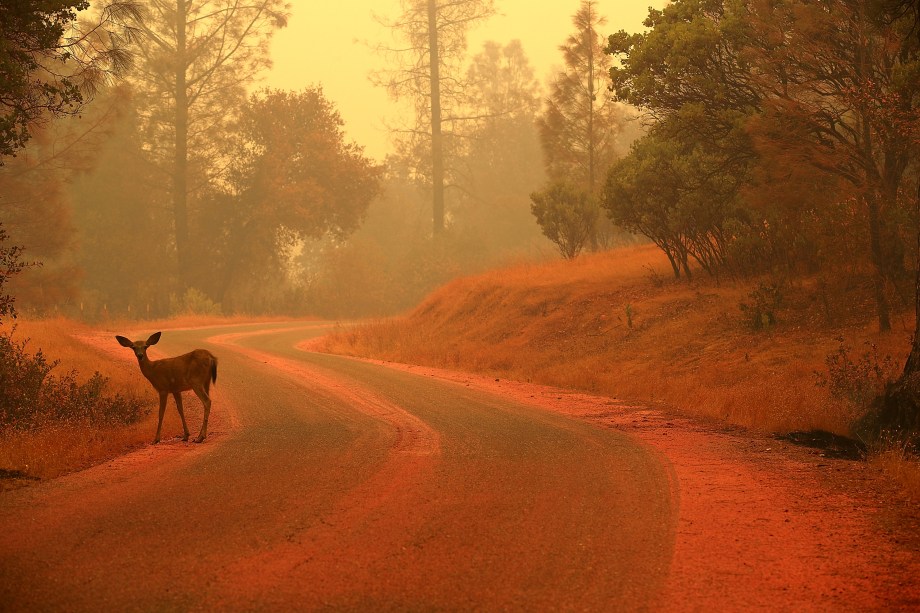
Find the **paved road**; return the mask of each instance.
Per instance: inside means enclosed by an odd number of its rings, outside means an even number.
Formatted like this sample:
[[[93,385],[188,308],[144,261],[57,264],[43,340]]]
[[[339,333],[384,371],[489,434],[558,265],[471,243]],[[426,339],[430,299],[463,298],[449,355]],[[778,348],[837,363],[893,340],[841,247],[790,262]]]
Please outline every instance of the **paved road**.
[[[539,410],[457,384],[333,356],[308,353],[293,347],[320,329],[266,324],[166,332],[158,348],[167,356],[203,346],[220,356],[220,371],[214,396],[215,433],[201,446],[172,439],[110,464],[0,496],[0,610],[304,610],[617,610],[653,609],[669,572],[677,518],[670,467],[656,452],[619,432]],[[186,404],[193,433],[201,422],[197,399],[189,397]]]

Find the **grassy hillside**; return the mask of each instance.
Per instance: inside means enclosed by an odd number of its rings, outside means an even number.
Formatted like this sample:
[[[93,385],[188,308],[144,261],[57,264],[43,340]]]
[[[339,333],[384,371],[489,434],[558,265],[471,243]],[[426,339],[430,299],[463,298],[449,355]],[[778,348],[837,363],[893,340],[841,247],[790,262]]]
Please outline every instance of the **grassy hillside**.
[[[846,292],[833,295],[816,280],[797,281],[774,293],[767,278],[743,283],[700,277],[689,283],[672,279],[664,256],[652,246],[640,246],[545,265],[523,266],[457,280],[438,290],[407,316],[343,330],[324,341],[321,349],[342,354],[465,370],[637,400],[666,403],[681,411],[759,430],[776,432],[819,429],[845,434],[859,409],[858,402],[897,370],[907,351],[913,319],[907,312],[894,318],[895,331],[883,335],[876,333],[868,291],[853,283]],[[838,365],[828,371],[828,358]]]

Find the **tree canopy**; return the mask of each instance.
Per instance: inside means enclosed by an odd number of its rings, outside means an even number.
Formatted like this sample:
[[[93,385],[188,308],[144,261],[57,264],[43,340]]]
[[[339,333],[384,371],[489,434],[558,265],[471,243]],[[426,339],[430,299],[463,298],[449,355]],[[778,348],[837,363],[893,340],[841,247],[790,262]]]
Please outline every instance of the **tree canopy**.
[[[125,47],[135,32],[126,22],[138,16],[138,8],[134,3],[118,0],[104,4],[96,14],[97,19],[83,23],[78,20],[78,14],[90,7],[87,0],[41,0],[32,2],[0,2],[0,98],[0,165],[4,156],[12,155],[27,143],[33,126],[55,116],[75,114],[89,101],[105,75],[124,71],[132,58]]]

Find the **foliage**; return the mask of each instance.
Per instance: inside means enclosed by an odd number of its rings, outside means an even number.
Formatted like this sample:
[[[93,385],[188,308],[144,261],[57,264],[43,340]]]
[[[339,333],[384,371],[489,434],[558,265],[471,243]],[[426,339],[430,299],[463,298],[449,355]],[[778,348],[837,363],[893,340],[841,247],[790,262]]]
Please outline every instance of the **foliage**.
[[[862,4],[838,0],[751,2],[744,0],[677,0],[661,10],[650,10],[644,33],[610,35],[607,49],[617,60],[609,72],[616,98],[637,106],[653,125],[650,136],[610,173],[606,203],[614,220],[642,228],[668,254],[677,275],[684,252],[706,269],[725,268],[738,274],[776,270],[816,272],[821,267],[873,273],[880,326],[888,328],[888,292],[904,279],[904,239],[912,205],[903,188],[912,164],[911,141],[917,125],[918,48],[903,13],[872,21]],[[707,240],[688,239],[702,231]]]
[[[84,318],[92,320],[114,315],[121,317],[167,317],[169,313],[169,297],[175,285],[176,272],[169,242],[163,239],[171,235],[169,211],[163,202],[168,200],[168,191],[162,183],[162,175],[146,161],[133,100],[118,95],[113,101],[121,106],[120,114],[109,121],[106,141],[97,148],[93,168],[79,174],[72,182],[69,190],[78,249],[74,258],[82,272],[79,314]]]
[[[782,284],[777,282],[768,283],[760,282],[758,287],[749,293],[747,301],[743,301],[738,305],[744,316],[744,321],[751,330],[762,330],[772,328],[777,322],[777,312],[783,303],[783,297]]]
[[[899,24],[873,23],[860,3],[835,0],[807,3],[789,0],[770,4],[754,4],[750,10],[754,38],[749,46],[749,55],[759,68],[757,85],[764,93],[763,119],[754,125],[755,135],[773,149],[768,153],[808,164],[819,173],[835,176],[850,184],[862,210],[875,276],[877,313],[881,330],[890,328],[889,309],[885,286],[904,276],[904,242],[898,227],[899,194],[912,154],[911,134],[904,127],[916,124],[920,107],[920,49],[914,40],[905,37]]]
[[[26,430],[57,424],[87,422],[94,426],[106,426],[135,423],[144,415],[143,404],[138,398],[129,398],[120,394],[110,395],[106,393],[107,379],[96,372],[85,382],[79,383],[75,371],[60,376],[51,374],[58,362],[49,362],[41,350],[31,353],[26,350],[28,340],[16,341],[10,333],[5,332],[0,335],[0,429],[16,428]]]
[[[567,259],[575,258],[589,242],[598,216],[598,208],[589,194],[568,183],[554,182],[541,192],[536,192],[531,195],[532,205],[531,210],[547,238],[556,244],[562,256]]]
[[[307,242],[296,260],[299,297],[296,304],[307,312],[328,317],[379,316],[401,312],[415,305],[436,287],[461,274],[483,270],[496,261],[496,255],[490,251],[486,230],[480,226],[465,222],[451,225],[438,237],[431,236],[429,224],[430,208],[427,190],[410,178],[408,169],[392,158],[386,168],[381,196],[372,202],[361,228],[345,240],[327,238]]]
[[[618,136],[627,120],[626,108],[608,96],[608,73],[611,61],[605,50],[600,30],[607,21],[598,13],[596,0],[582,0],[572,20],[574,31],[561,47],[565,69],[553,78],[543,114],[537,120],[548,174],[553,181],[569,181],[594,198],[598,194],[604,174],[619,154]],[[596,215],[595,226],[590,230],[589,243],[592,249],[609,245],[614,233],[604,218]]]
[[[189,193],[208,195],[224,182],[234,123],[239,107],[246,101],[247,91],[260,71],[270,65],[268,44],[274,31],[286,25],[288,5],[282,0],[258,0],[254,2],[235,0],[207,0],[200,2],[166,0],[150,3],[149,11],[135,23],[142,33],[137,46],[139,65],[131,79],[140,99],[138,104],[147,159],[158,167],[169,182],[173,211],[172,236],[164,235],[158,239],[174,245],[177,280],[181,292],[191,284],[194,268],[193,245],[197,232],[194,200],[190,202]]]
[[[241,143],[233,176],[235,182],[257,200],[257,209],[250,212],[246,223],[260,223],[272,228],[282,227],[302,237],[318,237],[328,233],[341,237],[353,232],[358,226],[369,203],[379,192],[380,168],[364,155],[362,146],[346,141],[341,116],[319,86],[298,92],[267,90],[254,94],[242,110],[239,130]]]
[[[617,156],[617,136],[624,121],[624,109],[606,94],[610,64],[600,32],[606,21],[598,12],[596,0],[582,0],[572,19],[573,32],[561,47],[565,69],[553,78],[544,114],[538,121],[543,148],[549,173],[552,179],[567,178],[589,194],[595,192],[606,169]]]
[[[0,323],[7,317],[16,318],[16,311],[14,306],[15,298],[7,293],[7,285],[10,279],[24,269],[25,265],[21,259],[23,248],[15,245],[7,245],[8,235],[0,222]]]
[[[89,164],[88,147],[97,135],[96,124],[100,114],[87,104],[96,97],[101,86],[111,77],[121,74],[131,62],[126,48],[135,33],[126,21],[138,16],[138,7],[130,1],[110,1],[78,18],[78,13],[87,9],[87,2],[46,0],[41,2],[0,3],[0,184],[0,216],[13,242],[43,264],[18,277],[6,290],[20,298],[20,304],[41,309],[53,308],[66,303],[76,294],[79,274],[72,262],[67,261],[68,250],[73,247],[73,232],[66,192],[66,181]]]
[[[408,100],[414,109],[413,117],[408,124],[393,129],[400,137],[399,149],[404,159],[412,164],[414,174],[431,187],[433,231],[436,235],[446,229],[445,187],[456,173],[453,167],[454,152],[461,147],[457,139],[465,135],[467,125],[473,118],[466,112],[464,93],[467,89],[463,71],[467,44],[466,35],[472,25],[488,18],[494,13],[493,0],[400,0],[401,14],[394,20],[377,19],[393,34],[393,46],[381,44],[376,50],[387,57],[390,67],[371,76],[375,84],[385,88],[395,100]]]
[[[852,347],[846,345],[843,338],[838,338],[840,344],[837,350],[827,356],[825,362],[827,373],[815,373],[816,381],[820,387],[827,387],[834,397],[845,400],[861,413],[865,412],[874,398],[883,393],[887,384],[897,377],[897,369],[890,355],[880,356],[877,345],[867,341],[861,355],[855,355]]]
[[[381,174],[381,195],[371,202],[360,228],[347,238],[330,236],[306,241],[295,260],[296,306],[312,313],[338,317],[389,315],[412,307],[433,289],[458,275],[481,271],[490,266],[544,252],[549,245],[531,213],[529,195],[544,182],[542,158],[534,118],[540,104],[538,83],[520,42],[514,41],[503,46],[489,41],[472,58],[465,77],[463,139],[449,139],[450,166],[453,188],[448,193],[445,228],[435,239],[430,230],[431,202],[429,179],[417,175],[419,159],[426,157],[425,146],[411,156],[397,155],[388,157]]]
[[[221,305],[215,303],[202,292],[196,288],[188,288],[185,293],[180,296],[174,294],[170,294],[170,314],[173,316],[192,315],[213,316],[218,316],[222,314]]]
[[[627,157],[610,169],[603,202],[613,222],[646,235],[666,253],[676,276],[690,276],[689,262],[691,258],[713,275],[724,265],[733,235],[727,231],[730,226],[741,232],[757,218],[744,212],[739,193],[749,175],[754,154],[744,129],[746,120],[760,106],[759,93],[746,85],[750,79],[749,68],[742,52],[746,30],[738,4],[716,0],[680,0],[661,10],[650,9],[645,25],[651,29],[641,34],[616,33],[609,37],[607,51],[619,61],[609,70],[616,99],[638,106],[655,123],[647,135],[634,145]]]
[[[731,0],[676,0],[661,10],[651,9],[644,23],[648,30],[637,35],[619,31],[609,37],[607,51],[620,61],[609,69],[612,85],[617,98],[639,107],[659,120],[680,113],[691,104],[705,104],[709,116],[698,118],[706,123],[697,127],[702,131],[720,130],[724,133],[734,128],[731,117],[760,107],[761,94],[753,84],[750,63],[743,52],[750,37],[746,2]]]
[[[531,66],[518,40],[503,46],[493,42],[485,43],[481,52],[472,58],[467,75],[467,104],[470,115],[477,118],[469,124],[469,135],[455,161],[457,190],[448,211],[450,228],[477,241],[486,258],[496,260],[511,254],[518,255],[524,250],[543,242],[541,232],[530,211],[529,195],[545,181],[541,151],[535,121],[540,104],[540,91]]]
[[[90,7],[87,0],[42,0],[38,2],[5,2],[0,5],[0,81],[0,166],[3,157],[13,155],[27,143],[35,126],[51,117],[77,114],[92,97],[105,75],[122,73],[131,61],[126,46],[135,32],[124,23],[139,16],[137,4],[126,1],[107,2],[96,14],[98,20],[93,23],[78,22],[78,13]]]
[[[266,278],[284,281],[287,258],[304,241],[328,237],[339,241],[355,231],[363,220],[369,205],[380,192],[381,168],[364,155],[362,146],[346,141],[341,116],[319,87],[296,92],[265,90],[254,94],[241,112],[237,150],[231,176],[237,194],[215,199],[209,225],[213,238],[208,242],[216,251],[201,258],[210,265],[200,271],[202,287],[215,270],[219,272],[213,294],[217,301],[233,309],[255,308],[258,295],[266,292]]]
[[[138,95],[141,130],[152,161],[168,172],[173,172],[178,120],[185,120],[189,129],[186,144],[193,167],[213,161],[226,143],[226,136],[231,131],[235,108],[246,101],[246,87],[254,81],[260,71],[269,66],[268,43],[275,30],[286,25],[287,5],[279,0],[258,0],[249,4],[233,0],[208,0],[193,3],[165,0],[150,3],[142,17],[135,24],[141,33],[136,45],[137,67],[129,78]],[[201,170],[210,179],[219,166]]]
[[[615,164],[609,172],[601,204],[615,224],[648,237],[666,253],[676,277],[691,275],[688,259],[692,258],[713,275],[725,263],[725,252],[729,236],[726,229],[731,219],[736,219],[738,178],[715,169],[721,169],[721,156],[709,152],[704,143],[683,141],[679,136],[663,129],[673,123],[669,120],[632,145],[630,154]]]

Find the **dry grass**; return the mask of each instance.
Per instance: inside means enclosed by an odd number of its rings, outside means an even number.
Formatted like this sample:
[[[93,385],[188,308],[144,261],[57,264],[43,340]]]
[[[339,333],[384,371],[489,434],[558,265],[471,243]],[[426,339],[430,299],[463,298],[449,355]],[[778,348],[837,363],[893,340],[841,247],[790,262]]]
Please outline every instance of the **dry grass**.
[[[871,454],[869,464],[878,469],[885,475],[894,481],[910,498],[912,502],[920,501],[920,462],[916,457],[902,449],[895,447],[890,448]]]
[[[110,392],[142,398],[150,412],[140,422],[129,426],[101,428],[88,425],[49,427],[33,432],[0,432],[0,471],[10,471],[44,479],[54,477],[99,463],[148,443],[156,430],[157,397],[140,373],[131,354],[112,343],[112,352],[103,351],[80,340],[80,336],[90,336],[117,331],[124,333],[139,329],[155,330],[280,321],[277,317],[221,316],[188,315],[166,320],[141,321],[135,320],[109,321],[95,328],[65,318],[16,320],[14,335],[19,340],[30,339],[26,350],[35,351],[41,349],[48,359],[60,361],[54,373],[76,372],[78,381],[83,382],[97,371],[110,380],[107,387]],[[181,423],[176,412],[167,410],[162,431],[167,434],[181,431]],[[196,403],[186,407],[187,419],[194,420]],[[12,325],[0,326],[0,331],[9,331]]]
[[[757,284],[716,283],[702,278],[691,284],[670,281],[667,260],[653,247],[636,247],[543,265],[524,265],[457,280],[438,290],[407,316],[344,329],[322,340],[320,349],[345,354],[472,371],[637,400],[664,402],[684,412],[770,432],[821,429],[845,435],[854,416],[854,407],[831,396],[828,388],[816,386],[815,372],[826,372],[825,359],[840,347],[839,336],[858,354],[869,341],[877,345],[880,356],[890,354],[898,364],[908,351],[911,317],[901,314],[896,331],[882,335],[875,332],[870,309],[860,304],[859,294],[838,301],[840,313],[866,313],[861,316],[836,316],[834,326],[825,324],[819,300],[810,302],[807,283],[793,289],[774,329],[756,332],[745,325],[739,306]],[[0,438],[0,468],[47,478],[102,461],[147,442],[155,430],[156,398],[132,361],[81,343],[78,336],[94,334],[94,329],[63,319],[18,321],[17,337],[31,337],[30,348],[42,348],[49,358],[61,360],[60,370],[76,369],[84,379],[97,370],[109,378],[112,391],[149,397],[151,413],[139,425],[107,429],[73,428]],[[107,322],[107,330],[165,329],[250,322],[254,319],[191,316],[174,320]],[[900,453],[889,451],[875,454],[873,462],[920,495],[920,468]],[[180,430],[175,411],[167,411],[165,433]]]
[[[48,319],[26,319],[20,318],[15,321],[14,339],[29,339],[27,349],[31,351],[42,350],[50,360],[58,360],[60,363],[55,372],[77,370],[81,382],[97,371],[110,379],[110,386],[113,391],[129,393],[147,389],[148,384],[136,377],[136,364],[128,360],[113,360],[111,355],[80,341],[78,336],[94,334],[94,329],[75,321],[60,317]],[[10,326],[0,326],[0,330],[9,329]]]
[[[907,348],[907,330],[879,335],[868,317],[831,328],[814,322],[822,317],[818,305],[807,303],[808,287],[790,288],[789,306],[778,312],[779,324],[766,331],[755,331],[746,325],[739,304],[747,299],[757,283],[727,283],[701,279],[689,284],[670,280],[666,259],[654,247],[641,246],[540,266],[522,266],[457,280],[440,289],[407,316],[343,330],[325,340],[320,349],[343,354],[472,371],[637,400],[666,403],[688,414],[715,418],[760,431],[779,432],[820,429],[846,435],[855,409],[832,397],[827,388],[816,385],[815,372],[826,372],[825,359],[840,347],[839,335],[858,353],[866,342],[876,343],[881,355],[890,354],[899,362]]]
[[[512,268],[454,281],[438,290],[406,316],[343,329],[319,341],[315,348],[335,353],[462,370],[551,385],[639,401],[662,402],[683,413],[723,421],[765,433],[820,429],[845,435],[864,408],[832,395],[831,386],[818,384],[818,373],[828,376],[827,358],[844,346],[855,363],[874,346],[885,374],[894,377],[908,352],[914,314],[908,311],[894,314],[895,330],[885,334],[877,333],[871,296],[856,283],[837,295],[823,293],[814,281],[800,281],[788,288],[784,307],[777,311],[778,323],[767,330],[753,331],[739,306],[758,285],[758,281],[739,283],[697,279],[692,283],[672,281],[665,257],[653,247],[643,246],[583,257],[575,261]],[[908,496],[920,501],[920,462],[896,448],[872,451],[870,462],[899,484]]]
[[[139,422],[130,426],[98,428],[87,425],[80,426],[48,427],[34,432],[8,432],[0,434],[0,470],[20,472],[35,477],[50,478],[99,463],[149,442],[155,432],[157,399],[146,380],[140,375],[133,359],[121,359],[82,342],[75,337],[94,334],[94,330],[82,324],[62,318],[39,320],[20,319],[16,320],[15,339],[30,339],[26,350],[34,351],[41,349],[48,359],[61,361],[53,373],[64,373],[75,369],[79,381],[86,381],[96,370],[109,379],[107,389],[114,393],[136,396],[149,401],[150,412]],[[164,432],[174,432],[182,429],[178,417],[174,411],[164,419]]]

